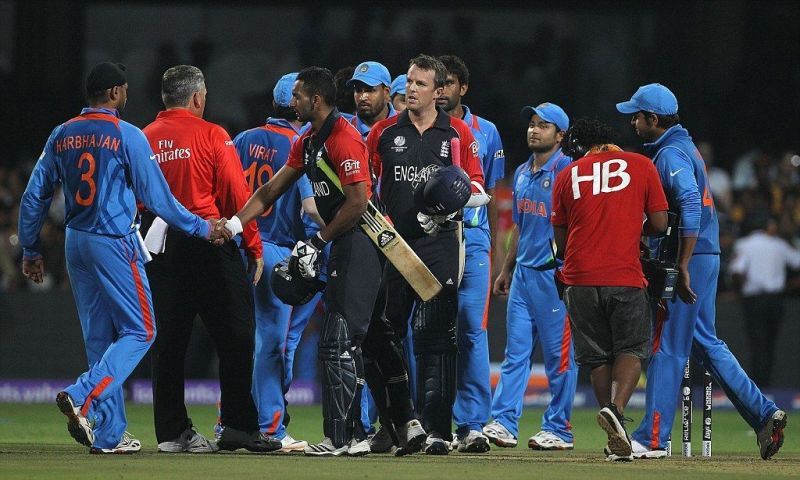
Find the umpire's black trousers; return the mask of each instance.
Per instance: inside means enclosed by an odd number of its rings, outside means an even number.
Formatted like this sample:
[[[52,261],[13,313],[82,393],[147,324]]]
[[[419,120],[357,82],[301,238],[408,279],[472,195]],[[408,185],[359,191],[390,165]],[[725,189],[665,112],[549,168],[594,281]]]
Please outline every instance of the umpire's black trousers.
[[[157,334],[151,353],[155,429],[158,442],[172,441],[191,425],[184,402],[184,360],[195,316],[199,314],[215,344],[219,358],[219,372],[221,391],[221,425],[251,433],[258,429],[256,408],[251,396],[252,368],[254,345],[254,309],[246,269],[236,244],[231,241],[220,247],[215,247],[204,240],[188,236],[171,228],[167,236],[165,253],[156,256],[145,266],[151,287],[156,318]]]

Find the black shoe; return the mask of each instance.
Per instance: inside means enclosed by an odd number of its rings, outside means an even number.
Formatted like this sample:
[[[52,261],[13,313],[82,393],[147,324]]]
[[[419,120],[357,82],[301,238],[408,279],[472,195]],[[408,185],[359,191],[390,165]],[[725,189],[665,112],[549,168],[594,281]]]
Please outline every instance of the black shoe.
[[[232,451],[243,448],[251,452],[264,453],[276,451],[282,448],[281,442],[271,437],[267,439],[261,438],[260,433],[257,431],[251,434],[229,427],[224,427],[217,442],[219,449]]]
[[[769,419],[763,428],[757,434],[757,440],[762,459],[767,460],[776,454],[784,442],[784,432],[787,422],[787,416],[785,412],[781,410],[777,410]]]
[[[609,450],[616,456],[628,459],[632,456],[631,442],[624,425],[627,420],[619,412],[615,404],[608,403],[599,412],[597,416],[597,421],[601,428],[607,433]]]

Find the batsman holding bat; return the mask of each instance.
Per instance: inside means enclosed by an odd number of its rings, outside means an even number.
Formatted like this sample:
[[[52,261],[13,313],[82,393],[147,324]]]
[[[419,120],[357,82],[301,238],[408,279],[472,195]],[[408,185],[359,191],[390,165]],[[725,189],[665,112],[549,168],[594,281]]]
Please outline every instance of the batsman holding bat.
[[[324,296],[326,309],[319,346],[319,357],[323,365],[323,429],[325,437],[320,443],[306,447],[305,454],[316,456],[364,455],[371,452],[360,418],[361,395],[364,383],[364,368],[361,347],[373,317],[380,318],[383,311],[383,299],[378,297],[383,261],[375,245],[359,224],[371,198],[372,186],[367,149],[358,132],[334,107],[335,87],[332,73],[325,68],[309,67],[299,73],[293,87],[291,104],[301,122],[311,122],[311,128],[292,145],[288,161],[269,182],[259,188],[248,202],[231,220],[234,234],[239,233],[245,225],[263,213],[304,174],[311,182],[318,210],[326,225],[311,238],[297,242],[291,253],[287,280],[298,281],[298,288],[320,276],[320,253],[328,242],[332,243],[328,269],[328,281]],[[425,434],[411,407],[410,394],[406,393],[405,401],[394,402],[397,409],[404,409],[405,422],[402,426],[403,442],[411,452],[421,447]],[[399,376],[406,376],[401,356],[397,354],[393,361],[400,369]],[[393,352],[391,345],[376,346],[375,351]]]
[[[398,232],[403,236],[444,287],[439,294],[425,302],[420,299],[393,265],[387,265],[384,279],[388,293],[386,313],[396,334],[403,338],[408,330],[408,321],[413,309],[413,328],[414,348],[418,375],[416,408],[429,435],[425,443],[425,453],[445,455],[449,452],[456,374],[456,317],[458,310],[457,292],[460,272],[458,224],[452,220],[464,205],[471,207],[487,204],[489,200],[483,189],[484,178],[477,152],[477,144],[469,128],[462,120],[454,118],[436,107],[435,100],[441,95],[447,75],[444,65],[433,57],[421,55],[411,60],[406,83],[407,110],[395,117],[381,121],[374,126],[367,139],[373,170],[380,182],[381,199]],[[451,165],[458,165],[459,156],[468,177],[459,169],[452,169]],[[428,185],[429,178],[436,178],[436,185]]]

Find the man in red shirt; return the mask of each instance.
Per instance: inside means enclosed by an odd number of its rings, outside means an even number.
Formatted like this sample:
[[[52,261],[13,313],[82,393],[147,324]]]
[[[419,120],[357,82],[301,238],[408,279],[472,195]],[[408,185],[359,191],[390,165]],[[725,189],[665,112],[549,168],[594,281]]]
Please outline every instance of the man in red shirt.
[[[152,350],[152,369],[155,427],[159,451],[203,453],[216,451],[216,446],[194,430],[184,403],[184,360],[195,316],[199,314],[215,343],[220,360],[221,412],[222,433],[217,446],[221,449],[232,450],[243,448],[253,451],[269,451],[279,449],[281,443],[260,440],[256,409],[251,394],[252,368],[254,345],[254,311],[246,270],[235,243],[231,240],[217,250],[204,242],[186,236],[170,228],[147,268],[153,291],[153,300],[159,334]],[[250,194],[233,142],[223,128],[202,119],[207,93],[202,72],[194,66],[181,65],[167,69],[162,78],[162,99],[166,108],[144,130],[154,154],[151,159],[157,162],[174,196],[192,212],[205,218],[230,216],[243,206]],[[244,242],[254,282],[258,282],[262,267],[260,238],[254,221],[245,230]],[[148,230],[148,244],[160,228],[156,218]]]
[[[553,190],[552,222],[558,257],[564,257],[564,267],[556,276],[565,285],[564,298],[573,329],[576,362],[591,367],[591,379],[596,398],[602,407],[596,419],[607,434],[611,460],[631,460],[631,443],[625,427],[624,411],[641,373],[640,361],[648,356],[650,333],[650,310],[646,289],[646,282],[639,259],[639,245],[641,234],[658,235],[666,230],[668,205],[656,170],[651,160],[641,155],[624,152],[612,143],[613,133],[611,128],[597,121],[581,119],[569,129],[562,142],[564,153],[577,160],[557,176]]]
[[[383,260],[376,247],[358,224],[373,190],[367,149],[358,132],[334,107],[336,89],[332,73],[324,68],[308,67],[298,74],[292,93],[292,104],[301,122],[310,122],[311,128],[293,144],[287,162],[269,182],[259,188],[248,202],[229,222],[233,234],[239,233],[241,227],[266,211],[295,182],[305,174],[311,182],[319,214],[326,225],[309,239],[298,241],[293,250],[288,270],[291,276],[313,281],[319,278],[319,255],[328,242],[332,243],[327,269],[328,280],[323,299],[326,307],[319,347],[319,357],[323,365],[323,442],[306,447],[305,454],[315,456],[364,455],[371,452],[361,420],[361,396],[365,375],[361,348],[372,325],[383,322],[383,299],[379,298]],[[406,385],[404,397],[393,399],[393,417],[399,420],[401,440],[409,453],[420,449],[426,435],[420,423],[414,416],[411,399]],[[396,375],[406,381],[407,375],[399,350],[392,344],[390,336],[372,336],[367,354],[372,352],[393,358]],[[383,383],[394,378],[385,370]]]

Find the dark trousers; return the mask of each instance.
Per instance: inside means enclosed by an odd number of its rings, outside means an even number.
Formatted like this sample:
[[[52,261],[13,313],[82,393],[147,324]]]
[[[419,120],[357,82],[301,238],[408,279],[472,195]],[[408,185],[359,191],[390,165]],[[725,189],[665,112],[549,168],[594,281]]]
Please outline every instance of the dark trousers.
[[[151,351],[155,429],[158,442],[175,440],[191,424],[184,402],[184,361],[195,315],[200,316],[214,342],[219,358],[219,372],[221,392],[221,424],[249,433],[258,430],[257,413],[251,394],[254,342],[254,309],[246,270],[236,245],[232,241],[216,248],[204,240],[186,236],[180,232],[170,229],[167,236],[165,253],[156,256],[146,267],[152,290],[158,335]]]
[[[774,363],[774,353],[775,343],[784,314],[784,301],[782,293],[771,293],[744,297],[742,302],[745,313],[745,321],[751,348],[751,364],[750,377],[761,388],[769,386],[771,381],[771,375]]]

